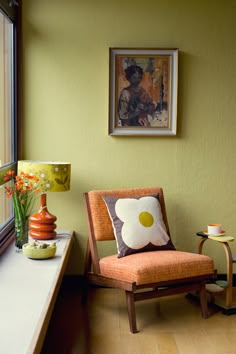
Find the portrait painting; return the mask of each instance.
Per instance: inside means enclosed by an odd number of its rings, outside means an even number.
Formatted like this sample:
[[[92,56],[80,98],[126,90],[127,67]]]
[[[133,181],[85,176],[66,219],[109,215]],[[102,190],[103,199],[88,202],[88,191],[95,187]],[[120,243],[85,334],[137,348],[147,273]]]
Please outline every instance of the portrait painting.
[[[136,49],[110,48],[109,107],[109,135],[176,135],[177,119],[177,101],[178,49]]]

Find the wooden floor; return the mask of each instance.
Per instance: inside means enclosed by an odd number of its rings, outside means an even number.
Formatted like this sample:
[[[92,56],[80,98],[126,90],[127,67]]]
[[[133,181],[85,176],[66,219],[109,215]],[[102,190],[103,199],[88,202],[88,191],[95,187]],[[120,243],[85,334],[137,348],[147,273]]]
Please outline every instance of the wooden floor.
[[[182,295],[136,303],[138,328],[140,332],[136,334],[130,334],[124,293],[118,290],[92,288],[86,306],[82,306],[80,290],[74,287],[67,289],[62,287],[49,327],[42,352],[42,354],[236,354],[236,315],[226,316],[220,311],[214,307],[210,307],[211,315],[207,320],[202,319],[198,302],[194,299],[189,299]]]

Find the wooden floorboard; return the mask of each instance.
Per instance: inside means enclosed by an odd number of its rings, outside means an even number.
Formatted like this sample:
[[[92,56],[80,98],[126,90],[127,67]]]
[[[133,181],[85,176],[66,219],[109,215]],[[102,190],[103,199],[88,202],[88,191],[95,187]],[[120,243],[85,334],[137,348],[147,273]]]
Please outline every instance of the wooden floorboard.
[[[140,332],[136,334],[130,334],[129,328],[125,296],[124,292],[112,289],[94,288],[90,292],[86,306],[81,304],[81,292],[79,286],[66,287],[62,286],[48,330],[43,349],[41,354],[172,354],[236,354],[236,315],[226,316],[218,309],[214,307],[210,307],[211,316],[207,319],[202,319],[199,304],[196,299],[187,298],[183,295],[171,296],[164,298],[145,301],[136,303],[137,315],[137,325]]]

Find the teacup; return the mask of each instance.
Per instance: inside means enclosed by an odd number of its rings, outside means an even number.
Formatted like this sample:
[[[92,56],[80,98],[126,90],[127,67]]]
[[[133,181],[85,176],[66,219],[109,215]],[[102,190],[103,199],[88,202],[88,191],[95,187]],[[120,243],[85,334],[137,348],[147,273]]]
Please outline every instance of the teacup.
[[[221,234],[222,232],[222,225],[220,224],[208,224],[208,234],[210,235],[214,235]]]

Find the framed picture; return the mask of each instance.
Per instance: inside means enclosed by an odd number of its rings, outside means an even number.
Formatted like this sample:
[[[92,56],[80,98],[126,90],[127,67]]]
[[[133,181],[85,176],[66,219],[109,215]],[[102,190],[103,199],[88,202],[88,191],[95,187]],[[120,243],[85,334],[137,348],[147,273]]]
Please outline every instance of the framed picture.
[[[135,136],[176,135],[177,119],[177,97],[178,75],[178,49],[144,49],[110,48],[109,63],[110,69],[109,76],[109,135],[116,136]]]

